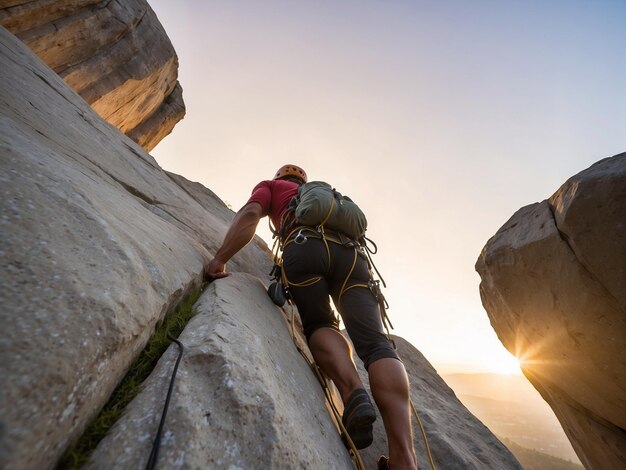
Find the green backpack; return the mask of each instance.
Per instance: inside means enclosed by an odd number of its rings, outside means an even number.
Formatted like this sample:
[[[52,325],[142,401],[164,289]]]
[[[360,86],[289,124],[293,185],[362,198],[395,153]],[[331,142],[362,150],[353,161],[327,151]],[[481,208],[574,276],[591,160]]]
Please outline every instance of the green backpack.
[[[344,234],[354,240],[360,240],[364,237],[367,226],[366,217],[357,204],[348,197],[341,194],[326,182],[318,181],[311,181],[300,186],[295,202],[295,216],[297,224],[315,227],[321,226]]]

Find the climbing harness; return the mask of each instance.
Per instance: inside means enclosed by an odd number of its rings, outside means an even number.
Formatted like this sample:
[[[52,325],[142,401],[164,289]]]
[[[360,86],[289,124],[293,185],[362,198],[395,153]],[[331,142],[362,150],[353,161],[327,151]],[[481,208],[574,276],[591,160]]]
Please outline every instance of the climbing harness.
[[[349,453],[358,470],[365,469],[360,455],[342,422],[341,415],[334,404],[327,379],[314,361],[309,358],[297,343],[295,331],[295,308],[292,300],[289,296],[289,288],[294,287],[304,287],[312,285],[320,281],[324,277],[316,276],[298,283],[290,282],[282,266],[282,260],[279,253],[292,243],[300,245],[306,243],[309,237],[321,239],[324,244],[330,267],[331,258],[330,249],[328,243],[335,243],[354,248],[354,257],[351,268],[343,283],[338,296],[338,308],[340,308],[342,295],[350,289],[359,287],[369,289],[377,300],[382,322],[385,328],[387,337],[395,351],[397,346],[389,330],[394,328],[386,312],[389,306],[382,292],[380,284],[386,287],[386,283],[373,262],[371,255],[376,253],[378,249],[375,243],[369,239],[364,237],[359,241],[349,239],[339,232],[325,231],[323,225],[314,228],[303,226],[290,227],[290,231],[282,238],[278,232],[274,231],[275,241],[272,250],[275,267],[273,273],[283,286],[287,295],[287,301],[291,307],[291,314],[285,312],[290,319],[291,335],[297,349],[307,362],[316,376],[323,390],[327,402],[342,436],[346,437]],[[369,279],[367,284],[359,283],[347,286],[349,280],[355,268],[359,256],[365,256],[368,262]],[[420,429],[431,468],[435,470],[435,466],[425,430],[413,402],[409,396],[409,401],[413,415]],[[374,278],[375,272],[379,279]],[[368,244],[372,245],[371,249]]]
[[[178,368],[184,352],[184,347],[182,343],[171,335],[168,330],[167,337],[177,345],[179,349],[179,354],[173,370],[162,414],[157,433],[154,440],[150,456],[146,466],[146,470],[153,470],[156,465],[160,445],[161,437],[170,401],[173,389],[174,383]]]
[[[327,241],[339,242],[339,240],[325,233],[321,226],[317,231],[309,227],[296,227],[285,237],[284,242],[280,242],[280,237],[275,236],[276,240],[273,248],[275,268],[272,272],[275,276],[280,276],[280,282],[285,287],[291,312],[284,310],[286,315],[289,319],[291,336],[296,348],[305,360],[313,372],[321,386],[326,401],[341,435],[345,437],[349,454],[357,470],[365,470],[365,466],[355,445],[348,433],[342,421],[342,416],[334,403],[328,380],[316,364],[299,345],[296,339],[295,323],[296,324],[294,303],[289,296],[289,287],[303,287],[312,285],[323,279],[320,275],[299,283],[290,282],[282,266],[282,261],[278,252],[284,250],[291,242],[300,245],[306,243],[310,236],[322,239],[330,261],[330,249]],[[355,250],[355,259],[348,275],[342,286],[339,299],[346,289],[346,284],[351,275],[356,263],[356,248]],[[305,235],[308,231],[309,236]]]

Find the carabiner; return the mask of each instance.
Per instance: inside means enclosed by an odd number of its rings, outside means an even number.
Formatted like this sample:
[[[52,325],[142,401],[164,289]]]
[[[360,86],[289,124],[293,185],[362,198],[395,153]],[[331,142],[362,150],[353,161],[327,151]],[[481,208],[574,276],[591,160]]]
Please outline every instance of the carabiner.
[[[302,232],[303,229],[300,229],[298,233],[294,239],[294,242],[299,245],[305,244],[308,239]]]

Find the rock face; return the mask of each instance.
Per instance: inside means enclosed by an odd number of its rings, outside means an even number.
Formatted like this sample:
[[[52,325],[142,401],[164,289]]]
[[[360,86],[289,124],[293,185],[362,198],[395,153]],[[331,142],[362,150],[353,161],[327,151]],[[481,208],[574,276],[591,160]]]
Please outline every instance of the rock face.
[[[148,153],[103,120],[51,70],[14,36],[0,27],[0,153],[1,202],[0,299],[6,330],[0,337],[0,371],[4,381],[0,395],[0,468],[50,468],[70,441],[76,438],[104,403],[134,357],[143,347],[158,320],[189,290],[200,284],[203,261],[219,245],[233,214],[209,191],[178,176],[166,174]],[[265,277],[270,268],[265,244],[258,239],[232,260],[231,269]]]
[[[626,153],[601,161],[571,178],[548,200],[522,208],[490,239],[480,255],[476,267],[482,278],[480,289],[483,304],[499,337],[507,349],[522,359],[525,374],[553,409],[581,460],[587,468],[626,468]]]
[[[270,300],[264,287],[258,279],[250,275],[236,274],[211,284],[196,305],[198,313],[190,322],[179,338],[185,346],[185,352],[178,371],[158,459],[160,468],[175,469],[228,468],[251,469],[260,468],[277,469],[314,468],[352,469],[350,458],[324,405],[324,396],[315,376],[295,349],[282,313]],[[144,390],[130,405],[124,415],[92,455],[87,469],[128,469],[145,468],[159,423],[165,396],[178,350],[173,344],[145,384]]]
[[[394,336],[399,355],[404,363],[410,379],[410,395],[426,433],[434,463],[437,469],[462,470],[494,468],[492,469],[522,469],[521,465],[505,446],[475,417],[462,405],[453,392],[419,351],[404,339]],[[376,462],[381,454],[388,455],[386,436],[380,414],[374,425],[374,443],[368,448],[361,451],[361,456],[367,465]],[[430,469],[425,443],[417,423],[413,418],[414,441],[419,469]],[[361,362],[357,360],[359,371],[363,382],[369,390],[367,375]],[[372,465],[371,470],[377,468]]]
[[[173,129],[174,125],[184,117],[185,111],[181,87],[177,80],[178,60],[172,45],[156,16],[145,0],[31,0],[8,0],[0,9],[0,24],[26,43],[42,60],[60,76],[94,108],[99,115],[149,151]]]

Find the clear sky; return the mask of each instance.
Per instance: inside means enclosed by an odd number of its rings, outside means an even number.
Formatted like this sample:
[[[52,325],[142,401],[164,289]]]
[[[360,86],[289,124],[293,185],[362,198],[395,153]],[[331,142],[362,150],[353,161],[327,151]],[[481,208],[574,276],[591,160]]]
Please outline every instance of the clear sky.
[[[149,0],[171,39],[178,55],[187,116],[151,153],[164,168],[206,185],[237,210],[258,181],[269,178],[284,162],[304,166],[311,179],[324,179],[352,198],[365,210],[370,224],[367,234],[380,245],[375,260],[389,286],[386,292],[395,333],[409,340],[441,371],[512,371],[508,355],[498,340],[481,305],[474,264],[484,244],[519,207],[548,198],[568,178],[598,160],[626,150],[626,1],[557,0],[395,1],[346,0],[328,1],[235,1]],[[258,233],[270,242],[264,220]]]

